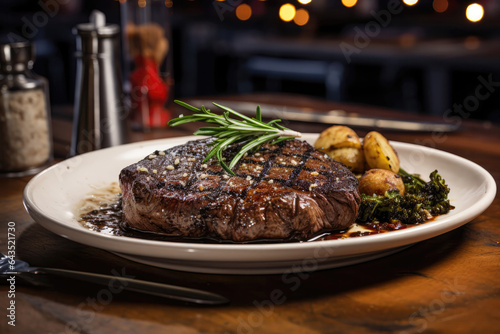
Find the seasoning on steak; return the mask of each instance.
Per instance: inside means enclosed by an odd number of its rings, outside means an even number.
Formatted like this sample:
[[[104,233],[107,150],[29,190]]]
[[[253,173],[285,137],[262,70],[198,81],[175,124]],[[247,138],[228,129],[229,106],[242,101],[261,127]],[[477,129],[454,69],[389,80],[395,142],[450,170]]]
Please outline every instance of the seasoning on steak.
[[[355,220],[360,202],[357,178],[342,164],[334,161],[305,142],[298,140],[289,140],[274,145],[266,144],[257,152],[242,159],[233,170],[237,176],[232,176],[225,172],[214,158],[203,164],[204,159],[210,150],[213,139],[209,138],[190,142],[164,151],[156,151],[144,159],[123,169],[120,174],[120,184],[122,191],[124,219],[130,228],[177,237],[194,238],[208,238],[223,241],[244,242],[275,239],[286,240],[305,240],[324,232],[348,228]],[[236,146],[223,151],[228,163],[240,147]]]

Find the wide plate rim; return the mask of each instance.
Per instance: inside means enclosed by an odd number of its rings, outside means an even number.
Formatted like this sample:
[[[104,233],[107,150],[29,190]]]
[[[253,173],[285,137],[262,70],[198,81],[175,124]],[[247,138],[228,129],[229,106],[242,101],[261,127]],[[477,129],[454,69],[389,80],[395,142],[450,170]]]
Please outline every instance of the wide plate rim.
[[[294,251],[288,256],[283,255],[261,260],[265,261],[275,261],[279,259],[289,259],[300,253],[309,254],[319,246],[334,249],[341,254],[353,254],[365,252],[369,249],[383,250],[385,245],[390,241],[390,248],[402,246],[428,239],[447,232],[469,222],[486,210],[496,196],[496,184],[491,174],[478,164],[454,154],[432,148],[409,143],[390,141],[397,148],[416,148],[460,162],[483,177],[485,182],[485,193],[481,199],[468,208],[463,209],[462,218],[458,220],[446,216],[440,216],[435,222],[431,222],[407,229],[388,233],[348,239],[298,243],[248,244],[209,244],[182,242],[169,242],[122,237],[103,234],[84,229],[76,229],[64,222],[54,220],[39,207],[32,196],[32,191],[38,183],[59,168],[63,168],[73,159],[89,159],[94,156],[108,153],[118,149],[147,147],[167,143],[174,143],[201,138],[198,136],[184,136],[146,141],[117,146],[88,153],[65,160],[43,171],[31,179],[25,188],[23,195],[23,202],[28,212],[38,223],[55,233],[74,241],[111,251],[124,254],[123,242],[129,245],[130,250],[124,253],[139,256],[150,255],[147,251],[157,251],[166,248],[175,251],[175,259],[188,259],[201,254],[206,257],[223,252],[228,254],[213,260],[222,262],[238,258],[243,261],[247,261],[255,259],[253,253],[260,254],[270,251]],[[304,138],[314,137],[319,134],[304,134]],[[159,259],[165,256],[159,255]]]

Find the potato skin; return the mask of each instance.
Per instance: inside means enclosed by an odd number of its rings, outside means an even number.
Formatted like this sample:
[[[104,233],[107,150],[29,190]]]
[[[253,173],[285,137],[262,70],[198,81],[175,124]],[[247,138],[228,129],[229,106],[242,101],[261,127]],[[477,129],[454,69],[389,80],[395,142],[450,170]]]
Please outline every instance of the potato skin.
[[[363,173],[365,165],[365,161],[364,154],[362,149],[350,148],[340,148],[334,150],[327,153],[330,157],[336,161],[340,162],[347,166],[352,172],[359,173]]]
[[[398,190],[401,195],[404,195],[405,189],[403,181],[401,176],[389,170],[385,169],[370,169],[364,173],[359,182],[359,187],[358,185],[359,192],[365,194],[369,196],[376,195],[383,196],[386,191]]]
[[[355,131],[348,127],[344,126],[335,125],[330,127],[326,130],[322,131],[319,137],[315,143],[315,148],[319,150],[331,151],[331,150],[339,148],[361,148],[361,142],[358,136]]]
[[[399,171],[400,166],[399,157],[386,138],[380,133],[375,131],[371,131],[364,137],[363,146],[364,153],[368,169],[383,169],[390,170],[396,173]]]
[[[323,131],[315,143],[315,148],[329,155],[333,159],[342,163],[348,167],[351,171],[360,173],[364,171],[365,159],[360,139],[356,132],[350,128],[345,126],[340,126],[333,126]]]

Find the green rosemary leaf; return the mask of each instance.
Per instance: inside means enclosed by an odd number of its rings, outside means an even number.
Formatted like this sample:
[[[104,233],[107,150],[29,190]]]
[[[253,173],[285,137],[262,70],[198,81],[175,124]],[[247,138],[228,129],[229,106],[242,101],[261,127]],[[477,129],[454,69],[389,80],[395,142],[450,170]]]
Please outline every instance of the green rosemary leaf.
[[[220,151],[221,151],[218,144],[217,146],[217,142],[214,142],[213,144],[214,146],[204,159],[203,161],[204,163],[208,161],[209,160]]]
[[[255,135],[262,134],[268,132],[276,133],[277,132],[276,130],[278,129],[266,129],[264,128],[256,130],[255,127],[251,127],[246,125],[231,125],[226,128],[233,130],[237,130],[243,132],[249,132],[254,134]]]
[[[291,136],[289,137],[281,137],[271,142],[272,145],[274,145],[280,142],[296,138]]]
[[[208,131],[216,133],[223,132],[224,130],[223,128],[219,127],[202,127],[197,130],[198,131]]]
[[[272,121],[267,124],[270,124],[272,122],[274,123],[272,123],[272,124],[281,130],[285,130],[288,129],[284,127],[281,125],[277,123],[282,121],[278,119],[279,120],[274,120]],[[276,122],[273,121],[278,121]]]
[[[213,148],[212,149],[206,157],[203,162],[206,162],[215,155],[219,152],[223,153],[222,152],[226,147],[233,143],[238,141],[241,137],[242,136],[234,136],[223,140],[221,139],[215,141],[214,144],[215,147]]]
[[[203,161],[205,162],[215,157],[224,170],[230,174],[235,175],[232,169],[245,155],[246,153],[257,150],[264,144],[268,142],[275,143],[301,136],[301,134],[291,130],[278,124],[281,120],[273,120],[267,123],[262,121],[261,109],[257,105],[256,112],[256,118],[250,118],[230,108],[214,103],[214,105],[224,110],[222,115],[213,113],[204,106],[198,108],[181,101],[175,100],[176,103],[194,112],[194,114],[181,117],[169,121],[169,126],[175,126],[191,122],[203,122],[215,125],[213,126],[202,127],[193,133],[197,135],[211,136],[217,139],[210,143],[211,149]],[[242,146],[228,165],[224,162],[223,155],[224,150],[234,144],[238,144]],[[237,116],[233,119],[231,116]]]
[[[194,112],[198,112],[201,111],[200,109],[186,103],[182,101],[178,100],[174,100],[174,102],[185,108],[190,110]]]
[[[222,168],[229,174],[234,176],[235,174],[226,164],[224,161],[222,154],[222,150],[219,150],[217,153],[217,158]]]
[[[207,136],[217,136],[218,134],[218,132],[206,130],[198,130],[193,133],[194,135]]]
[[[276,134],[269,134],[260,137],[250,142],[242,147],[241,149],[235,156],[232,160],[229,166],[231,170],[245,154],[246,153],[256,147],[274,139],[278,137],[278,135]]]
[[[209,115],[200,117],[201,116],[192,115],[188,115],[190,116],[185,116],[174,119],[170,121],[169,122],[169,126],[175,126],[187,123],[200,121],[210,123],[215,123],[217,122],[217,118],[213,116]]]
[[[264,127],[273,128],[265,123],[259,121],[248,117],[240,113],[235,111],[232,109],[231,108],[220,105],[214,102],[213,104],[218,107],[234,115],[239,117],[248,122],[259,127]]]

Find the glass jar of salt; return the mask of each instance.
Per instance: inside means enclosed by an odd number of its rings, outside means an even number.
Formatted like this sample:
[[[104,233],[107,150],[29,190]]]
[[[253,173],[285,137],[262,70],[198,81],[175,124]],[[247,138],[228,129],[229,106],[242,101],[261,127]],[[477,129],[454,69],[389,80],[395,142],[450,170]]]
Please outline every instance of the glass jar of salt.
[[[50,110],[48,96],[48,84],[46,79],[32,72],[34,60],[34,46],[28,42],[17,42],[13,43],[0,45],[0,175],[11,177],[33,174],[44,168],[52,159],[52,143],[50,117]]]

